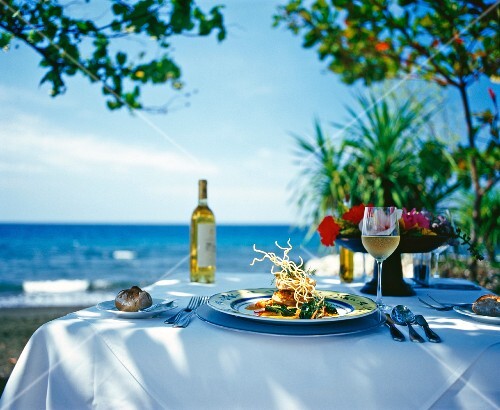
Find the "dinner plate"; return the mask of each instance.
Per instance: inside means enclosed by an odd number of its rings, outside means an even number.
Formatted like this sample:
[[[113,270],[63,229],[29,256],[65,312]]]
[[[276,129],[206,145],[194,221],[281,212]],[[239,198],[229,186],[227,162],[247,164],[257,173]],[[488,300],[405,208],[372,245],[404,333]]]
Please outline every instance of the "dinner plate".
[[[335,323],[347,320],[355,319],[372,314],[377,310],[377,304],[372,300],[365,297],[341,292],[321,290],[317,292],[326,299],[326,301],[335,306],[340,316],[320,318],[321,319],[303,319],[267,316],[257,316],[254,311],[247,308],[251,305],[261,300],[270,299],[276,288],[257,288],[255,289],[245,289],[235,290],[219,293],[214,295],[209,298],[208,305],[220,312],[228,315],[255,320],[261,322],[271,322],[275,324],[290,324],[292,321],[294,325],[315,325],[329,323]]]
[[[377,310],[369,315],[357,318],[353,320],[319,324],[312,320],[313,324],[309,326],[296,325],[294,321],[288,321],[286,326],[268,321],[262,321],[250,320],[247,318],[226,314],[220,311],[213,309],[210,305],[204,304],[199,307],[196,311],[196,315],[203,321],[207,323],[222,328],[242,332],[246,332],[280,336],[308,337],[319,336],[337,336],[370,331],[382,325],[385,321],[385,316]]]
[[[453,310],[458,313],[472,318],[472,319],[486,323],[493,324],[500,324],[500,317],[488,316],[476,314],[472,309],[472,305],[466,307],[454,306]]]
[[[127,312],[118,310],[115,305],[115,300],[108,300],[100,303],[96,306],[98,310],[104,311],[112,314],[120,318],[135,319],[141,319],[150,318],[175,307],[174,301],[171,301],[165,304],[163,304],[149,311]],[[166,302],[162,299],[153,299],[153,305],[159,303]]]

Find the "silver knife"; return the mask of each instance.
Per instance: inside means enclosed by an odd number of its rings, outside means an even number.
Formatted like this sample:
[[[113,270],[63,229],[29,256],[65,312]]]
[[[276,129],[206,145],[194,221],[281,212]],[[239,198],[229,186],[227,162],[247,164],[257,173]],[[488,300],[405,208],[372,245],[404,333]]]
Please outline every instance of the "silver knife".
[[[423,316],[421,315],[415,315],[415,322],[423,328],[427,338],[430,342],[437,343],[441,343],[441,338],[431,329],[430,328],[427,322]]]

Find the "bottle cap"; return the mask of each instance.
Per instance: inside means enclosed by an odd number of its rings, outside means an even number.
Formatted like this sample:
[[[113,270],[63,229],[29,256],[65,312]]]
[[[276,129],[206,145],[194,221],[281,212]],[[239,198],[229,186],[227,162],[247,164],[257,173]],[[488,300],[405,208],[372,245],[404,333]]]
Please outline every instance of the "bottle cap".
[[[207,180],[203,179],[201,180],[199,180],[199,198],[200,200],[207,199]]]

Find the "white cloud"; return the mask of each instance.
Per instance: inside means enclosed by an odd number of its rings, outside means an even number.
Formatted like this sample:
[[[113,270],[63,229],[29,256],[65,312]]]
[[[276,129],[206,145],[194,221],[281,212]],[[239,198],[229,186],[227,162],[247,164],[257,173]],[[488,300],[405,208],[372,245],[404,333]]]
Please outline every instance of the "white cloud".
[[[266,159],[266,160],[273,157],[273,152],[271,149],[264,147],[263,147],[259,149],[257,153],[257,156],[262,159]]]
[[[196,204],[198,178],[209,178],[209,197],[219,221],[283,221],[291,218],[286,185],[288,167],[282,155],[275,155],[270,147],[248,147],[243,157],[231,158],[225,150],[218,156],[207,155],[197,162],[165,141],[145,140],[116,139],[114,135],[79,132],[76,126],[69,130],[59,124],[50,123],[38,115],[24,114],[5,119],[0,134],[0,197],[5,198],[0,205],[0,219],[5,220],[96,221],[187,221],[192,209]],[[277,165],[270,174],[268,167],[270,162]]]
[[[174,173],[185,176],[196,175],[202,172],[206,175],[215,175],[218,171],[215,165],[201,161],[193,161],[192,157],[167,149],[157,149],[108,139],[104,136],[85,134],[81,134],[47,125],[35,116],[24,115],[9,123],[4,124],[2,134],[0,138],[2,148],[0,152],[0,168],[3,172],[14,173],[31,173],[52,172],[79,173],[114,172],[131,174],[136,172],[153,171]]]
[[[54,98],[50,96],[50,91],[47,87],[29,88],[24,88],[0,84],[0,103],[5,104],[2,108],[4,109],[13,109],[16,105],[46,107],[53,106]],[[75,107],[75,104],[68,99],[57,97],[58,107]]]

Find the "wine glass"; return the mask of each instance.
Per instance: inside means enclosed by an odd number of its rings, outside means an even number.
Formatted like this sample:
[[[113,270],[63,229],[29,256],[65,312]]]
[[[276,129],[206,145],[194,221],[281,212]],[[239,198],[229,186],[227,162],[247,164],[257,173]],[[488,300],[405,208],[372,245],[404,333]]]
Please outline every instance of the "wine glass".
[[[381,311],[386,311],[390,309],[389,306],[383,304],[382,299],[382,267],[383,261],[389,257],[395,250],[399,244],[400,240],[399,231],[399,218],[402,214],[396,207],[365,207],[362,229],[362,243],[366,250],[375,258],[378,269],[377,294],[376,303]]]

